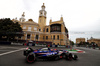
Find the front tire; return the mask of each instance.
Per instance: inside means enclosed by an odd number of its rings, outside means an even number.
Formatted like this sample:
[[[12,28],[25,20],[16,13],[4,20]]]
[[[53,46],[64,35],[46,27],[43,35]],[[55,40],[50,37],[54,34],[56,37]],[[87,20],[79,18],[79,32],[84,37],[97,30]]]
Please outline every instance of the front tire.
[[[76,60],[77,60],[78,56],[76,55],[74,55],[73,59]]]
[[[29,53],[26,57],[26,61],[29,63],[31,63],[35,62],[36,58],[34,53],[33,52]]]
[[[70,53],[66,55],[66,60],[72,60],[72,54]]]

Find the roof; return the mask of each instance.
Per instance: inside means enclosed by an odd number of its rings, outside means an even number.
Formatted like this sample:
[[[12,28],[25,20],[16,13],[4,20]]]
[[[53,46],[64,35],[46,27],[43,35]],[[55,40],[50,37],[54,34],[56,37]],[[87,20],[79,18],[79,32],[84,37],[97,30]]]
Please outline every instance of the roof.
[[[39,24],[35,22],[31,19],[27,20],[29,21],[23,22],[21,23],[24,24],[34,24],[38,25]]]
[[[91,38],[93,39],[88,39],[91,40],[100,40],[99,38]]]
[[[75,38],[78,39],[86,39],[84,38]]]

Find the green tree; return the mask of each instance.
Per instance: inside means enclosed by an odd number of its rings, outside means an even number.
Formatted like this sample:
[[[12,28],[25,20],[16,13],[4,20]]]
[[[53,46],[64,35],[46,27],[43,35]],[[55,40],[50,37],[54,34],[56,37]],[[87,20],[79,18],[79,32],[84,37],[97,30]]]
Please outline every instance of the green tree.
[[[22,28],[21,28],[19,23],[18,22],[14,23],[11,19],[10,21],[10,18],[6,18],[4,19],[0,19],[0,39],[2,39],[2,36],[6,36],[7,38],[8,39],[13,38],[13,39],[17,36],[22,36]]]
[[[74,43],[74,42],[70,40],[70,43],[73,47]]]

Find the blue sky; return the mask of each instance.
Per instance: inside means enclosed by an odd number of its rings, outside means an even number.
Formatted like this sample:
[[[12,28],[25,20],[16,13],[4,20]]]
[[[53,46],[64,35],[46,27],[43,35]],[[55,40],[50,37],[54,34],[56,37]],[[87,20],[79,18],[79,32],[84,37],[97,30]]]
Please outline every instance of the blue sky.
[[[26,20],[30,19],[30,18],[34,20],[36,22],[38,22],[39,12],[40,8],[41,10],[41,6],[44,2],[45,3],[47,14],[47,26],[49,23],[49,21],[51,17],[53,22],[54,21],[60,20],[61,15],[63,15],[63,17],[65,24],[69,31],[100,31],[100,0],[0,0],[0,18],[10,18],[12,19],[17,17],[19,19],[21,16],[23,12],[25,12],[25,16]]]

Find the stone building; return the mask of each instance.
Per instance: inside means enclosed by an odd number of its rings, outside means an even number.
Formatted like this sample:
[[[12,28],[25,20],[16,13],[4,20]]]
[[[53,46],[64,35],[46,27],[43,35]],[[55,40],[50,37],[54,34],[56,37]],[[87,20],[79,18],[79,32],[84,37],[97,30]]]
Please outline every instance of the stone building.
[[[76,44],[79,44],[81,42],[85,42],[85,38],[76,38]]]
[[[100,48],[100,39],[95,38],[92,37],[86,41],[89,42],[91,44],[95,44],[96,45],[97,44]]]
[[[28,40],[32,41],[36,43],[44,44],[48,44],[63,45],[68,45],[69,44],[68,35],[68,31],[64,23],[63,18],[62,16],[59,21],[52,21],[52,19],[50,19],[49,24],[50,25],[46,25],[46,23],[47,15],[46,17],[47,12],[45,10],[45,6],[43,2],[43,5],[40,7],[43,8],[39,11],[39,15],[38,22],[36,22],[31,19],[30,19],[27,21],[25,21],[25,13],[23,13],[21,18],[19,20],[15,19],[12,20],[15,22],[19,22],[19,23],[21,26],[23,30],[24,34],[24,36],[18,38],[21,40],[25,40],[28,41]]]

